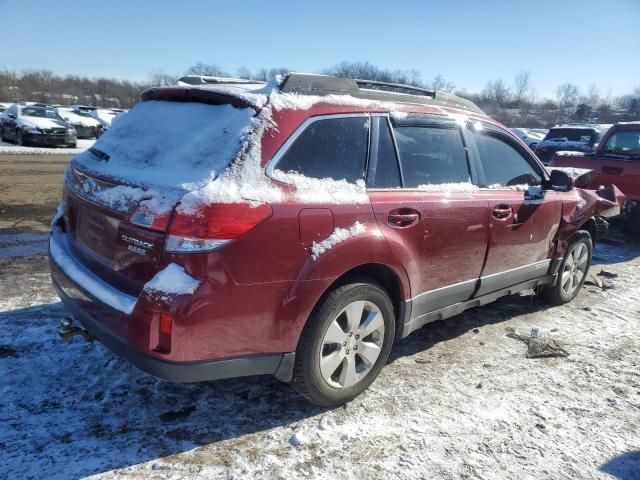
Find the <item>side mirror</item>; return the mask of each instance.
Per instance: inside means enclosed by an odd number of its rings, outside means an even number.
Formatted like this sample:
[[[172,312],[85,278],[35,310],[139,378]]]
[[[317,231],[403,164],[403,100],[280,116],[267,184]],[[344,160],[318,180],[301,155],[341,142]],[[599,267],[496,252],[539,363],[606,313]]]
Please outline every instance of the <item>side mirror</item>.
[[[550,174],[550,182],[551,189],[559,191],[571,191],[574,187],[574,182],[572,177],[564,171],[560,170],[552,170]]]

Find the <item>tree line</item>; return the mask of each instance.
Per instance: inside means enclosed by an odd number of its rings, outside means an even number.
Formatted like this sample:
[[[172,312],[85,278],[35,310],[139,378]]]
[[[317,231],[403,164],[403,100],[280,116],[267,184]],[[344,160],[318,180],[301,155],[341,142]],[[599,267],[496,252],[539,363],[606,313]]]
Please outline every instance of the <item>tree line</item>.
[[[640,119],[640,86],[630,93],[615,97],[609,92],[602,93],[596,85],[591,85],[584,93],[573,83],[561,83],[556,89],[552,97],[537,96],[530,71],[521,71],[509,82],[500,78],[490,80],[480,92],[471,92],[455,84],[440,74],[425,80],[419,70],[393,70],[379,67],[368,62],[342,62],[319,72],[328,75],[405,84],[454,93],[471,100],[491,116],[506,124],[526,127],[549,126],[555,123],[570,121],[608,123]],[[181,75],[169,74],[159,69],[151,72],[146,81],[138,82],[106,78],[90,78],[85,76],[69,75],[62,76],[45,69],[31,69],[19,73],[0,69],[0,102],[31,101],[67,104],[82,103],[100,106],[128,108],[138,101],[140,93],[151,86],[174,84]],[[198,62],[187,69],[182,75],[203,75],[244,78],[266,82],[291,70],[285,67],[251,70],[243,66],[234,72],[229,72],[215,64]]]

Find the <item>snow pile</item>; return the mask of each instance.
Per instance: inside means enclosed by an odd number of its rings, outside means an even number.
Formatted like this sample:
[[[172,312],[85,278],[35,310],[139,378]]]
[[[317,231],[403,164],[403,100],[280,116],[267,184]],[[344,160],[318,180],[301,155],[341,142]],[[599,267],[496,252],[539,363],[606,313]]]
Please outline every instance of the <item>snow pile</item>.
[[[586,152],[578,151],[557,151],[556,154],[558,156],[567,156],[584,157],[585,153]]]
[[[274,178],[285,183],[295,186],[294,199],[302,203],[330,203],[353,204],[363,204],[369,201],[367,196],[365,182],[357,179],[356,183],[350,183],[345,180],[336,180],[329,178],[320,179],[310,178],[298,173],[292,172],[286,173],[276,169],[273,173]]]
[[[39,155],[74,154],[80,153],[91,147],[95,143],[95,139],[78,139],[76,148],[58,147],[42,147],[22,146],[6,142],[0,141],[0,154],[4,155],[8,154],[17,155],[23,155],[34,154]]]
[[[91,272],[80,265],[67,251],[64,245],[58,235],[53,234],[50,238],[49,245],[50,254],[53,260],[65,273],[70,278],[76,283],[83,286],[86,291],[90,291],[92,295],[102,302],[119,311],[126,314],[132,313],[136,302],[136,298],[122,293],[116,290]]]
[[[77,156],[74,161],[91,172],[144,185],[198,187],[215,178],[223,172],[239,150],[254,113],[251,109],[241,109],[228,105],[210,105],[199,103],[147,101],[137,105],[110,128],[93,146],[96,150],[109,156],[107,160],[87,151]]]
[[[589,173],[593,171],[592,169],[579,168],[575,167],[553,167],[549,170],[558,170],[564,172],[574,179],[583,175]],[[570,153],[576,153],[575,151]]]
[[[318,243],[314,242],[311,247],[312,257],[314,261],[318,259],[318,257],[336,245],[352,237],[366,233],[366,225],[356,221],[349,229],[337,228],[326,238],[322,241]]]
[[[197,289],[201,282],[195,279],[188,274],[183,267],[171,262],[166,268],[157,273],[150,281],[145,284],[144,289],[159,293],[174,294],[176,295],[191,294]]]
[[[505,190],[522,191],[522,192],[526,191],[531,187],[527,184],[521,184],[506,186],[499,184],[493,184],[486,187],[489,189],[501,190]]]
[[[461,182],[457,183],[429,184],[420,185],[412,189],[415,189],[427,192],[439,193],[446,197],[450,197],[453,193],[472,193],[478,191],[479,187],[469,182]]]

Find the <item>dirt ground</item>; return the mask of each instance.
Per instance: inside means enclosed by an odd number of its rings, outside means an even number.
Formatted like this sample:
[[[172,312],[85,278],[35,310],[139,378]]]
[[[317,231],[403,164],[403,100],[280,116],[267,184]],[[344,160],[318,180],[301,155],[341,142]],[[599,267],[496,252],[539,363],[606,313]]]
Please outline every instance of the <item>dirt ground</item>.
[[[47,155],[0,155],[0,233],[35,232],[46,232],[49,228],[49,223],[60,197],[63,173],[65,168],[72,156],[51,154]]]
[[[396,345],[388,365],[369,391],[345,407],[327,410],[311,406],[288,387],[267,376],[179,386],[154,379],[113,355],[99,344],[88,346],[77,340],[65,345],[57,336],[57,325],[65,313],[50,285],[46,255],[46,231],[57,200],[65,158],[0,158],[0,393],[0,478],[70,478],[171,479],[175,478],[270,479],[316,478],[329,479],[639,479],[640,471],[640,245],[625,239],[597,245],[593,268],[603,287],[586,286],[574,303],[552,308],[527,291],[445,321],[430,324]],[[526,358],[527,346],[511,334],[529,332],[535,325],[543,335],[560,343],[570,356],[534,359]]]

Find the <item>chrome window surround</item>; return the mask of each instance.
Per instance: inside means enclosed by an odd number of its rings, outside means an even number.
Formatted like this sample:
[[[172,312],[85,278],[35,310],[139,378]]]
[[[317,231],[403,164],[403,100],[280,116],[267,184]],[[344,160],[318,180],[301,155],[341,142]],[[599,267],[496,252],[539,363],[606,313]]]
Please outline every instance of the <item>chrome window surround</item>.
[[[278,150],[266,166],[265,173],[270,179],[287,184],[287,183],[275,176],[274,172],[280,159],[284,156],[293,144],[309,125],[322,120],[337,118],[356,118],[361,117],[370,119],[371,115],[370,113],[344,113],[340,114],[323,114],[307,118],[291,135],[286,141]],[[371,131],[369,127],[369,136]]]

